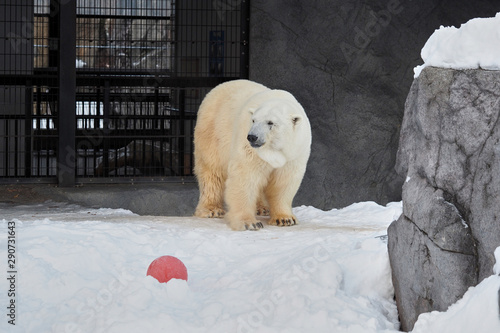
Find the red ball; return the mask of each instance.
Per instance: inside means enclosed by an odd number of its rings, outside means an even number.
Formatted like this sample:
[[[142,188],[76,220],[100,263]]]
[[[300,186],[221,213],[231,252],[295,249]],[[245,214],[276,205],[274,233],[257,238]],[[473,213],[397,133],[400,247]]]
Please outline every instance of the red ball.
[[[148,268],[147,272],[147,276],[151,276],[157,279],[161,283],[165,283],[172,279],[181,279],[187,281],[188,277],[187,270],[185,266],[182,261],[175,257],[171,256],[161,256],[153,261]]]

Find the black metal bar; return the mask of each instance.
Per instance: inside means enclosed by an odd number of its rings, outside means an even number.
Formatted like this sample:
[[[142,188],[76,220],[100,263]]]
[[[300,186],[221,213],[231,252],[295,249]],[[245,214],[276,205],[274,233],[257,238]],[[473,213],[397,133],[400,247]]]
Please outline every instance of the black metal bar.
[[[77,153],[75,149],[76,114],[75,110],[76,80],[76,72],[75,68],[76,58],[76,0],[69,0],[67,1],[57,1],[57,7],[54,16],[57,16],[59,25],[59,57],[58,65],[59,71],[58,75],[59,89],[58,101],[59,119],[58,170],[57,174],[59,186],[64,186],[66,187],[75,185],[75,173]]]
[[[77,14],[77,18],[94,18],[115,19],[130,19],[132,15],[119,15],[97,14]],[[144,15],[134,15],[133,18],[152,20],[171,20],[171,16],[166,16],[150,15],[152,16]]]
[[[167,87],[200,88],[210,88],[225,82],[242,78],[242,77],[173,77],[146,76],[134,72],[133,75],[116,75],[88,74],[78,74],[76,81],[76,86],[101,86],[107,81],[113,86],[120,87],[125,86],[133,86],[144,87],[146,83],[150,82],[152,87]],[[34,85],[55,86],[58,82],[56,76],[50,75],[45,76],[41,75],[18,75],[14,76],[10,75],[0,75],[0,82],[5,85],[26,85],[27,81],[31,80]]]
[[[17,178],[19,175],[19,155],[18,157],[19,151],[19,139],[20,141],[19,134],[19,121],[15,121],[14,124],[14,174]]]
[[[154,92],[154,115],[156,119],[159,115],[159,100],[160,96],[159,95],[159,91],[158,87],[155,87]],[[158,120],[157,119],[154,123],[154,128],[158,128],[159,126]]]
[[[58,43],[59,34],[60,0],[50,0],[50,4],[49,27],[49,35],[48,44],[49,48],[48,53],[48,66],[56,69],[58,65],[59,52]]]
[[[184,155],[185,149],[184,147],[185,141],[184,137],[185,133],[185,103],[186,93],[185,89],[180,89],[179,92],[179,131],[178,154],[179,163],[180,175],[185,176],[184,169]]]
[[[104,88],[104,106],[103,113],[104,133],[108,133],[110,129],[110,111],[111,107],[110,103],[110,85],[109,81],[105,81]],[[109,167],[109,158],[110,138],[103,138],[103,159],[104,175],[108,177]],[[116,159],[116,153],[114,158]]]
[[[57,179],[53,176],[49,177],[36,177],[28,178],[24,177],[20,178],[21,177],[15,177],[9,176],[7,177],[0,177],[0,184],[31,184],[35,183],[40,184],[55,184],[57,183]]]
[[[100,104],[101,98],[101,90],[102,89],[98,88],[96,90],[95,100],[96,98],[96,115],[95,115],[93,128],[98,128],[99,126],[99,121],[101,117],[101,102]],[[90,94],[89,99],[90,101],[90,98],[95,97]]]
[[[9,133],[10,133],[9,129],[10,127],[9,123],[10,123],[9,119],[6,119],[4,123],[5,129],[5,146],[3,147],[4,155],[4,165],[3,169],[5,170],[5,176],[9,176],[9,155],[10,157],[9,150],[9,141],[11,137],[10,137]]]
[[[240,18],[241,22],[240,39],[240,78],[249,78],[249,46],[250,24],[250,0],[241,0],[241,14]]]
[[[33,111],[32,96],[32,85],[30,81],[25,88],[25,114],[26,120],[25,118],[24,138],[25,142],[24,146],[25,154],[25,177],[32,177],[32,148],[31,146],[33,121],[32,116]]]
[[[40,127],[40,116],[42,112],[41,110],[42,110],[41,106],[42,98],[41,87],[37,87],[36,90],[36,121],[36,128],[39,129]],[[33,115],[32,116],[33,118]]]
[[[77,177],[76,180],[76,184],[126,184],[149,183],[153,182],[166,183],[195,183],[196,181],[195,176],[173,176],[157,177],[159,176],[143,177],[145,176],[135,177],[126,176],[124,177],[91,177],[93,178]],[[0,185],[2,182],[0,177],[0,179]]]

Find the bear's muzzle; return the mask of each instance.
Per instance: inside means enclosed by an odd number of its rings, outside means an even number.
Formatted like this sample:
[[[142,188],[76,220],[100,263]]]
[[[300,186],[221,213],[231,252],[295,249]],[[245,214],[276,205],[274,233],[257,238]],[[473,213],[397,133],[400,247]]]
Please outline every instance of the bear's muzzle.
[[[252,134],[248,134],[247,139],[252,147],[254,148],[258,148],[262,146],[265,143],[260,140],[259,140],[258,136]]]

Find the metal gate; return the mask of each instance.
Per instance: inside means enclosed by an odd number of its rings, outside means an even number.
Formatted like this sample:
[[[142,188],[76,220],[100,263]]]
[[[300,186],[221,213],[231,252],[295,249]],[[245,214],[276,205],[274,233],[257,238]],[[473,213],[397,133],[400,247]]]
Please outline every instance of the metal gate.
[[[192,181],[192,135],[198,107],[205,94],[215,85],[230,80],[248,77],[248,42],[249,4],[248,0],[45,0],[0,0],[0,183],[32,182],[57,183],[62,186],[71,186],[77,183],[111,183],[157,181]]]

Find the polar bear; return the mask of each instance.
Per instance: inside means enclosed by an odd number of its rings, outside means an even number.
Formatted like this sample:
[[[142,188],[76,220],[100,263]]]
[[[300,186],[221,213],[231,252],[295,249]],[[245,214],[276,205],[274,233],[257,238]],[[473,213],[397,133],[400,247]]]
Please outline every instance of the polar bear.
[[[299,223],[292,212],[292,201],[302,181],[310,153],[311,139],[310,123],[302,107],[290,93],[282,90],[272,90],[260,84],[247,80],[234,80],[219,85],[208,93],[199,108],[194,134],[194,172],[199,183],[200,195],[195,215],[199,217],[225,217],[233,230],[256,230],[264,227],[255,215],[270,215],[268,225],[289,226]]]

